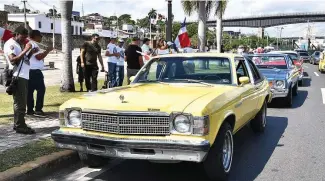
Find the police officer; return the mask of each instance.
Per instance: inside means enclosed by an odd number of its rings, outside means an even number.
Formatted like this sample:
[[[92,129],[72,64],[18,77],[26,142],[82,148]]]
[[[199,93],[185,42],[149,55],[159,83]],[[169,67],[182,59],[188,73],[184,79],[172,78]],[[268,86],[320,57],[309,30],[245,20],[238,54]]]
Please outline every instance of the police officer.
[[[13,90],[14,110],[14,129],[17,133],[28,134],[33,134],[36,132],[32,128],[28,127],[25,122],[25,116],[27,97],[27,91],[30,67],[29,58],[32,53],[33,53],[32,49],[32,45],[29,43],[24,46],[26,39],[28,35],[28,30],[22,27],[18,27],[15,31],[15,36],[7,41],[4,45],[4,54],[7,61],[11,63],[8,63],[14,66],[9,68],[13,68],[14,72],[13,76],[17,78],[17,87]]]

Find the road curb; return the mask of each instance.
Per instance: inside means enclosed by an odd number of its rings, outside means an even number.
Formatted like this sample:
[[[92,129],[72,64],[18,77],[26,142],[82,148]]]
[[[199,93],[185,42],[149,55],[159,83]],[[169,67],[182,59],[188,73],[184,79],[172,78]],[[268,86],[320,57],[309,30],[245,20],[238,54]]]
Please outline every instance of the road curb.
[[[79,161],[79,158],[78,153],[70,150],[64,150],[66,151],[57,152],[44,156],[38,158],[34,161],[31,161],[24,164],[18,167],[15,167],[7,170],[3,172],[0,172],[0,181],[18,181],[22,180],[26,181],[31,180],[37,180],[42,177],[46,176],[51,173],[53,173],[53,169],[54,170],[58,168],[61,168],[68,164],[70,165]]]

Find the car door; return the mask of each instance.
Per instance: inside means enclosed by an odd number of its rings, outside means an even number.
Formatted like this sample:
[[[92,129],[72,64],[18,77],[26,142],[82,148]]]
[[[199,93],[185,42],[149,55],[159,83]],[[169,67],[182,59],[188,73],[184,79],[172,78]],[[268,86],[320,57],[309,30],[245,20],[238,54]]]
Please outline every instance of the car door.
[[[240,77],[245,76],[250,78],[250,83],[242,86],[238,87],[239,94],[238,92],[239,97],[238,100],[235,105],[236,118],[235,130],[239,129],[240,128],[246,124],[250,119],[252,117],[252,113],[255,108],[256,104],[254,102],[254,98],[253,98],[255,90],[254,85],[252,82],[252,78],[249,72],[247,65],[246,60],[242,58],[234,60],[238,62],[238,63],[236,67],[237,81],[238,85],[240,85],[239,80]]]

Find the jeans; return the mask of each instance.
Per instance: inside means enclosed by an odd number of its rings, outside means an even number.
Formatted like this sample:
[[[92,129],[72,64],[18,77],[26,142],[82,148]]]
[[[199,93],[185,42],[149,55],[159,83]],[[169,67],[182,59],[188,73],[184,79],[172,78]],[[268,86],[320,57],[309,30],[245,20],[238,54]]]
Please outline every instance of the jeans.
[[[117,86],[121,86],[123,85],[124,75],[124,66],[121,66],[117,65],[116,68],[116,78]]]
[[[109,84],[109,88],[116,87],[117,84],[116,79],[116,63],[114,63],[108,62],[108,81],[110,82]]]
[[[14,127],[19,128],[23,128],[27,126],[25,122],[25,116],[27,100],[28,82],[28,80],[23,78],[20,78],[19,76],[17,86],[13,93],[14,106]]]
[[[85,65],[84,70],[84,77],[87,90],[87,91],[91,90],[92,91],[97,91],[98,87],[97,88],[97,83],[98,69],[99,69],[97,65]]]
[[[28,112],[32,113],[34,108],[34,92],[36,89],[37,93],[37,97],[36,102],[35,111],[42,111],[44,103],[44,98],[46,89],[45,87],[44,78],[43,74],[41,70],[30,70],[30,72],[28,84],[27,104],[27,112]]]

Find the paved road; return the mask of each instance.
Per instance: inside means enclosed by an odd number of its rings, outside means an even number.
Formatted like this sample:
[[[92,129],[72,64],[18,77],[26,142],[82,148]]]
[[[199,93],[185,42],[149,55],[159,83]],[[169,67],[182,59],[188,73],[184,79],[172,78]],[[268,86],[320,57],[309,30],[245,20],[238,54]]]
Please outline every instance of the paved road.
[[[299,95],[294,100],[293,108],[278,108],[275,103],[268,110],[268,120],[266,132],[261,136],[254,135],[248,127],[239,132],[235,137],[235,146],[234,161],[231,175],[229,180],[236,181],[249,181],[253,180],[262,181],[295,181],[299,180],[306,181],[320,181],[325,180],[325,154],[324,150],[325,146],[325,105],[324,96],[321,91],[325,86],[325,74],[318,73],[314,65],[306,64],[305,68],[306,72],[305,80],[306,86],[299,88]],[[73,165],[55,173],[44,179],[44,181],[55,180],[59,181],[68,180],[82,181],[87,180],[124,181],[135,180],[143,181],[162,180],[175,181],[206,180],[198,166],[192,163],[168,164],[163,164],[151,163],[146,161],[122,160],[115,160],[105,167],[100,169],[91,169],[77,165]]]

